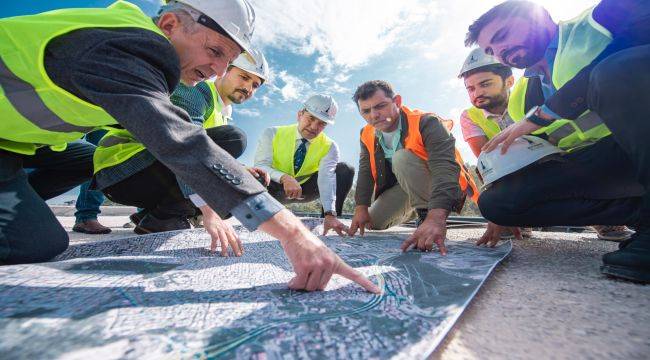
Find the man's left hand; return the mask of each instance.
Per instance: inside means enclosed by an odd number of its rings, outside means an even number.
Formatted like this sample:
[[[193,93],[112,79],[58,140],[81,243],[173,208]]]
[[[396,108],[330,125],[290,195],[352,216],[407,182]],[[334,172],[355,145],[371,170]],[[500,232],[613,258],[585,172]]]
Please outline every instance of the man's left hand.
[[[498,134],[486,143],[482,148],[482,152],[492,152],[499,144],[503,144],[501,150],[501,154],[505,154],[513,141],[523,135],[527,135],[541,128],[541,126],[535,124],[526,119],[512,124]]]
[[[431,209],[426,218],[409,238],[402,243],[401,247],[402,251],[408,251],[412,246],[422,251],[432,251],[434,242],[436,244],[441,254],[446,256],[447,252],[445,245],[446,233],[446,219],[449,213],[448,211],[440,209]]]
[[[335,216],[331,215],[326,215],[323,223],[324,227],[323,232],[323,236],[327,235],[329,230],[333,230],[340,236],[345,236],[349,228],[339,221]]]
[[[270,183],[270,175],[265,171],[259,168],[253,167],[248,167],[247,170],[265,186],[268,187]]]

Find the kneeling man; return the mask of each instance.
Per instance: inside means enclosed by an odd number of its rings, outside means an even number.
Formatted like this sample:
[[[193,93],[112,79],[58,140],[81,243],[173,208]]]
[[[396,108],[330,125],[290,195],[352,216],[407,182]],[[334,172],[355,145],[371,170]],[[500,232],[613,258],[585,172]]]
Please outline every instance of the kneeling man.
[[[341,213],[345,199],[351,188],[355,171],[352,166],[339,161],[339,146],[323,132],[328,124],[334,124],[336,113],[338,108],[334,99],[327,95],[314,95],[309,98],[297,115],[297,124],[267,128],[260,139],[255,156],[255,167],[267,172],[272,177],[268,192],[282,203],[307,202],[320,198],[324,217],[324,235],[331,229],[342,235],[348,230],[336,217]]]
[[[361,130],[361,151],[355,200],[356,206],[349,234],[353,235],[359,228],[363,234],[365,227],[373,229],[386,229],[409,220],[416,214],[418,229],[402,244],[403,251],[412,246],[429,252],[435,242],[443,255],[447,252],[444,243],[446,233],[446,219],[451,211],[461,211],[466,195],[475,200],[478,196],[478,191],[455,146],[455,140],[442,120],[434,114],[410,109],[402,104],[401,96],[395,93],[389,83],[379,80],[373,80],[360,85],[353,97],[362,116],[368,124]]]

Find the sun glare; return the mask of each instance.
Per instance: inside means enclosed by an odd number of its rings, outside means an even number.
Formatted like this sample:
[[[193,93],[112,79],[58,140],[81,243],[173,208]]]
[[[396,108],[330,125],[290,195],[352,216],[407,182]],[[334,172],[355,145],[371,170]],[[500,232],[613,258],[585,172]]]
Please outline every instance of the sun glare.
[[[555,21],[567,20],[577,16],[583,11],[588,8],[595,5],[600,1],[597,0],[531,0],[543,6],[548,10]]]

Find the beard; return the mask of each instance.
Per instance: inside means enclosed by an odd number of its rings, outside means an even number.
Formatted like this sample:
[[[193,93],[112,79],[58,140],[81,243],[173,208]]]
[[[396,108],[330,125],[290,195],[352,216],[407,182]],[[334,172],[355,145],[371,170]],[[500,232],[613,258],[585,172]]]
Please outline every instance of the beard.
[[[523,45],[517,45],[507,49],[500,54],[503,63],[508,66],[520,69],[524,69],[536,64],[543,58],[547,47],[548,47],[548,43],[542,40],[544,38],[543,34],[537,33],[533,33],[525,39]],[[523,54],[512,56],[510,55],[516,52],[520,52]]]
[[[485,99],[486,101],[480,104],[474,104],[475,107],[486,110],[489,112],[493,113],[493,110],[499,107],[503,106],[507,103],[508,95],[505,86],[501,93],[497,95],[493,96],[483,96],[479,98],[475,99],[475,101],[481,99]]]
[[[233,103],[236,104],[240,104],[244,102],[247,99],[248,95],[246,91],[237,89],[232,94],[228,95],[228,99]]]

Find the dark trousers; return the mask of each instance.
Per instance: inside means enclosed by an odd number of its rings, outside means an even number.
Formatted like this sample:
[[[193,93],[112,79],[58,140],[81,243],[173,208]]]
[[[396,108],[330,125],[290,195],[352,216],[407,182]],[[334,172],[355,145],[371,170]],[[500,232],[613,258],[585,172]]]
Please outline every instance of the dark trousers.
[[[649,226],[650,221],[650,113],[646,108],[650,101],[650,71],[650,46],[640,46],[621,51],[608,57],[595,68],[591,76],[587,101],[591,110],[597,112],[614,134],[595,144],[564,156],[562,161],[551,161],[534,165],[499,180],[480,195],[479,206],[483,215],[488,219],[500,225],[517,226],[590,225],[595,224]]]
[[[86,142],[79,141],[68,144],[66,151],[56,153],[48,148],[40,148],[35,155],[21,155],[0,150],[0,264],[32,263],[46,261],[61,253],[67,248],[69,240],[66,232],[44,201],[66,192],[91,178],[93,171],[92,159],[95,146]],[[28,174],[25,173],[24,168],[34,169]]]
[[[302,197],[305,198],[300,200],[292,199],[288,199],[285,194],[283,185],[272,181],[268,188],[269,193],[277,200],[284,204],[293,203],[304,203],[314,201],[320,197],[317,180],[318,178],[318,173],[314,173],[306,182],[301,185],[302,189]],[[336,196],[335,209],[338,215],[342,214],[344,202],[352,186],[355,170],[355,168],[343,162],[337,164],[335,172],[336,174]]]
[[[175,217],[183,217],[194,216],[196,209],[190,200],[185,197],[173,172],[160,162],[156,160],[152,165],[118,183],[110,186],[102,190],[109,199],[118,203],[142,208],[144,212],[150,213],[157,218],[164,219]],[[207,129],[208,136],[219,146],[236,158],[242,154],[246,147],[246,136],[241,129],[228,125]]]

